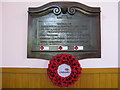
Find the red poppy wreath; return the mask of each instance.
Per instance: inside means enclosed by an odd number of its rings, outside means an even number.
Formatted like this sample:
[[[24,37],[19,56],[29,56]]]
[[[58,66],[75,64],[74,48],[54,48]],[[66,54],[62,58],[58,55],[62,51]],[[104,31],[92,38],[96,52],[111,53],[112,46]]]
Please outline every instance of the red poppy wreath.
[[[53,83],[57,86],[64,87],[68,87],[73,85],[78,79],[80,77],[82,68],[81,67],[78,61],[74,56],[67,54],[60,54],[55,56],[50,60],[50,64],[49,62],[47,72],[49,77]]]

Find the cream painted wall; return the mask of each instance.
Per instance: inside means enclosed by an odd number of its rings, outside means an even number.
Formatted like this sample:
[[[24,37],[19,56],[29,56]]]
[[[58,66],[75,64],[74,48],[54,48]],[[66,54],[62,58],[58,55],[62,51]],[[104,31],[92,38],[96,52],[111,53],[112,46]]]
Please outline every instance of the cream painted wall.
[[[2,66],[2,3],[0,3],[0,66]]]
[[[0,66],[2,66],[2,12],[1,14],[2,10],[2,3],[0,1]],[[1,73],[0,74],[0,89],[2,89],[2,77]],[[2,69],[0,69],[0,72],[1,72],[2,72]]]
[[[2,5],[2,32],[1,31],[0,34],[2,33],[2,63],[2,67],[18,67],[43,68],[47,68],[49,61],[41,59],[27,59],[27,26],[28,18],[27,13],[28,7],[35,7],[40,6],[50,1],[47,0],[46,2],[3,2]],[[101,35],[102,43],[101,45],[102,49],[101,51],[102,57],[98,59],[97,58],[91,59],[85,59],[78,62],[80,62],[82,67],[85,68],[109,68],[118,67],[118,3],[116,2],[85,2],[82,0],[81,2],[84,4],[91,6],[94,6],[101,7]]]

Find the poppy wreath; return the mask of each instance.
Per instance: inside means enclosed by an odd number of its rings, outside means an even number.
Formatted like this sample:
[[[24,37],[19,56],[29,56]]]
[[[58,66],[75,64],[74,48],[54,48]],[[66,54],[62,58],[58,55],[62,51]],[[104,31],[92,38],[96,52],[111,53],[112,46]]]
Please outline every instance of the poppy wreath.
[[[67,54],[60,54],[55,56],[50,60],[50,64],[49,62],[47,71],[48,75],[51,80],[56,86],[63,87],[68,87],[73,85],[78,79],[80,77],[82,68],[81,67],[78,61],[74,56]],[[66,65],[70,66],[71,70],[71,72],[69,76],[65,77],[60,76],[58,73],[58,67],[63,64],[67,64]]]

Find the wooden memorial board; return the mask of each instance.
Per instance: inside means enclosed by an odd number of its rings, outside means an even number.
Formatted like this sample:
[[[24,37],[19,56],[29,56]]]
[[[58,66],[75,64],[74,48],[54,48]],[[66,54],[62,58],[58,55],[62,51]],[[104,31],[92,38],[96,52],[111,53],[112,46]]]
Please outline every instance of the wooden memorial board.
[[[40,7],[34,8],[29,8],[28,13],[28,40],[27,45],[28,43],[27,50],[27,57],[30,58],[36,58],[49,60],[54,56],[58,54],[65,53],[70,54],[76,57],[78,58],[76,59],[95,58],[100,58],[101,56],[101,44],[100,25],[100,8],[98,7],[90,7],[80,3],[74,2],[51,2]]]

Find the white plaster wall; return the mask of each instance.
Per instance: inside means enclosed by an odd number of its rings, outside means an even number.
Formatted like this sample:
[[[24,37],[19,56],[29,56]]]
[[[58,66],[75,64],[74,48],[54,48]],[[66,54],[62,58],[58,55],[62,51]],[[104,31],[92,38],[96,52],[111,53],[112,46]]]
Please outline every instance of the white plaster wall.
[[[44,2],[3,2],[2,5],[2,32],[1,31],[0,34],[2,33],[2,63],[2,67],[27,67],[34,68],[47,68],[49,61],[41,59],[27,59],[27,26],[28,20],[27,13],[28,7],[35,7],[40,6],[50,1],[48,1],[48,0]],[[85,59],[78,62],[80,62],[82,67],[85,68],[111,68],[118,67],[118,3],[116,2],[91,2],[80,0],[76,0],[82,3],[90,6],[94,6],[101,7],[101,44],[102,49],[101,52],[102,57],[98,59],[97,58],[91,59]]]
[[[2,3],[0,1],[0,66],[2,66]]]

